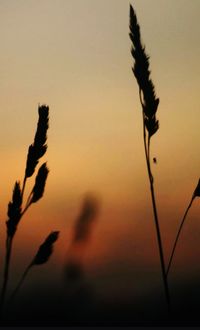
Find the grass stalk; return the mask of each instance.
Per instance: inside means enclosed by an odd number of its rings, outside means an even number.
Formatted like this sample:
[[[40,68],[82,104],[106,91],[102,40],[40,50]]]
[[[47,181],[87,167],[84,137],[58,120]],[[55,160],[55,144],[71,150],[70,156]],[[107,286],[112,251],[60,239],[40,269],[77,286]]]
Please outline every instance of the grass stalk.
[[[23,184],[21,193],[22,201],[23,199],[24,191],[25,189],[26,181],[27,179],[25,175],[24,177]]]
[[[58,239],[59,233],[58,231],[55,231],[50,233],[42,244],[40,245],[38,250],[32,261],[25,270],[18,284],[10,297],[9,302],[10,304],[14,298],[21,287],[27,275],[32,267],[32,266],[39,265],[46,263],[49,259],[53,251],[53,245],[56,241]]]
[[[143,114],[143,135],[145,154],[146,162],[148,175],[150,186],[151,197],[153,210],[155,227],[156,229],[156,233],[159,252],[160,262],[161,266],[162,276],[164,286],[165,294],[168,310],[169,312],[170,310],[170,296],[168,283],[165,265],[163,249],[161,235],[158,216],[154,187],[154,179],[151,171],[150,156],[150,139],[148,135],[148,142],[146,136],[145,122],[144,111]],[[141,99],[141,91],[140,93],[140,97],[141,105],[143,105]]]
[[[43,105],[38,107],[38,111],[39,117],[37,127],[33,144],[29,146],[27,157],[25,173],[23,181],[22,190],[20,187],[20,183],[16,182],[13,190],[12,201],[9,202],[7,216],[8,214],[8,219],[6,222],[7,229],[6,246],[5,258],[4,273],[3,282],[0,300],[0,313],[2,313],[3,308],[5,301],[10,271],[10,266],[12,247],[14,238],[20,221],[25,212],[26,212],[32,203],[36,203],[43,195],[46,181],[48,173],[49,172],[45,162],[38,171],[36,178],[35,184],[30,195],[29,196],[24,209],[22,209],[24,193],[26,185],[27,179],[31,177],[34,173],[36,167],[39,162],[40,158],[44,155],[47,149],[47,145],[46,143],[47,137],[49,106]]]
[[[193,195],[191,200],[185,212],[177,233],[173,246],[169,261],[166,272],[166,276],[168,276],[171,266],[172,262],[175,252],[180,235],[181,232],[186,219],[188,213],[192,205],[195,198],[195,196]]]
[[[23,274],[20,280],[12,294],[9,299],[8,304],[10,304],[13,300],[21,287],[31,268],[32,266],[32,262],[26,269]]]
[[[2,289],[1,295],[0,306],[0,312],[2,312],[2,309],[4,304],[7,288],[7,287],[9,276],[10,261],[12,248],[12,238],[8,237],[7,236],[6,243],[6,256],[5,260],[4,273]]]
[[[5,298],[7,290],[8,280],[9,282],[10,265],[12,249],[13,242],[14,236],[9,236],[7,232],[6,245],[6,253],[4,271],[4,275],[2,288],[0,304],[0,312],[2,311],[5,300]],[[20,219],[21,219],[24,214],[27,210],[30,205],[29,203],[25,208],[21,214]],[[23,190],[25,189],[26,181],[24,180],[23,186]]]
[[[154,184],[154,180],[151,169],[150,154],[150,145],[151,137],[158,131],[159,127],[159,122],[157,119],[156,115],[159,103],[159,98],[156,97],[155,88],[152,80],[150,76],[151,73],[150,68],[149,57],[146,53],[145,47],[143,45],[141,39],[140,27],[137,18],[136,14],[132,6],[130,4],[130,31],[129,35],[132,42],[131,52],[134,62],[132,69],[134,75],[138,84],[139,88],[139,96],[142,109],[143,123],[143,135],[145,154],[148,175],[149,179],[151,196],[157,239],[162,273],[162,277],[163,281],[168,311],[170,311],[170,297],[167,278],[166,274],[166,270],[161,235],[155,197]]]

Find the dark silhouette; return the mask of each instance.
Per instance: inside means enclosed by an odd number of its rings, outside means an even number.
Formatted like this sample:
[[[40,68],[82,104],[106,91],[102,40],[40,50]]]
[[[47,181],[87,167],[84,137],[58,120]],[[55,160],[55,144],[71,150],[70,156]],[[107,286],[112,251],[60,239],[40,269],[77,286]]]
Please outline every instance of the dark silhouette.
[[[49,107],[44,105],[40,106],[39,106],[38,110],[39,118],[37,126],[36,135],[35,133],[34,143],[29,146],[29,148],[27,158],[25,174],[23,182],[22,195],[23,196],[24,191],[27,178],[29,178],[33,175],[40,158],[44,155],[47,149],[47,143],[46,145],[47,135],[47,130],[49,126],[49,117],[48,119],[49,111]]]
[[[16,288],[13,292],[9,300],[10,303],[14,298],[22,285],[28,273],[33,266],[40,265],[46,263],[49,259],[53,251],[53,245],[58,238],[59,232],[57,231],[50,233],[43,243],[39,248],[38,251],[33,259],[33,260],[28,266],[22,276]]]
[[[20,182],[16,182],[13,190],[12,201],[8,205],[8,219],[6,222],[7,230],[5,263],[3,283],[1,295],[0,307],[1,313],[4,304],[9,276],[9,269],[13,242],[17,229],[23,215],[33,203],[35,203],[42,198],[44,191],[49,170],[44,162],[40,167],[36,176],[35,183],[31,192],[26,202],[25,206],[23,206],[23,197],[27,179],[33,175],[40,158],[44,155],[47,149],[46,139],[47,141],[47,131],[49,124],[49,107],[45,105],[41,105],[38,109],[39,117],[33,145],[29,145],[25,172],[22,189],[20,186]],[[43,259],[47,261],[52,251],[51,244],[52,246],[53,241],[57,239],[57,232],[50,234],[45,244],[44,243],[41,247],[35,259],[27,269],[25,273],[27,274],[28,271],[33,264],[39,264],[42,259],[42,252],[43,254]]]
[[[196,197],[200,197],[200,178],[182,219],[173,244],[172,251],[170,255],[168,266],[165,265],[163,249],[161,235],[159,225],[156,203],[154,188],[154,179],[152,174],[150,158],[150,145],[151,137],[159,130],[159,123],[156,117],[157,110],[159,103],[159,99],[156,98],[154,85],[150,77],[149,62],[149,56],[146,55],[145,48],[141,43],[140,30],[136,15],[132,6],[130,6],[130,36],[132,43],[132,48],[131,52],[134,60],[133,72],[137,81],[139,88],[139,95],[142,108],[143,126],[143,134],[145,154],[148,174],[149,178],[155,223],[159,249],[161,266],[166,298],[168,305],[168,310],[170,310],[170,298],[168,284],[168,277],[171,266],[182,229],[189,211]],[[157,164],[157,160],[155,156],[152,163]]]
[[[78,279],[83,276],[83,270],[81,264],[82,257],[84,252],[84,248],[87,244],[91,236],[92,231],[92,227],[97,217],[99,209],[99,202],[93,195],[89,194],[85,196],[80,214],[75,222],[72,236],[72,240],[69,248],[67,254],[67,259],[64,272],[65,272],[65,279],[68,280]]]
[[[75,223],[74,229],[74,233],[73,237],[72,244],[73,245],[80,242],[86,242],[89,240],[91,233],[92,225],[96,218],[99,208],[98,202],[96,198],[93,196],[88,194],[84,199],[84,200],[81,212]]]
[[[95,298],[93,288],[89,280],[86,275],[86,272],[84,268],[84,253],[89,243],[90,238],[92,234],[93,226],[96,221],[99,210],[99,202],[96,197],[88,193],[84,198],[82,206],[80,213],[75,222],[72,234],[72,240],[67,252],[67,256],[66,261],[64,268],[65,299],[66,310],[68,311],[70,315],[76,318],[82,318],[85,309],[87,308],[88,311],[94,308],[95,302]]]
[[[193,194],[190,202],[185,212],[179,228],[173,245],[172,251],[170,257],[169,262],[166,273],[168,276],[171,266],[172,262],[175,252],[178,241],[179,238],[184,224],[187,216],[188,212],[190,209],[196,197],[200,197],[200,178],[199,180],[195,190]]]
[[[46,264],[53,253],[54,244],[60,235],[58,231],[51,232],[40,246],[32,260],[25,270],[10,298],[7,305],[7,313],[5,313],[4,325],[25,326],[64,326],[68,325],[77,326],[126,326],[195,325],[199,324],[199,312],[198,303],[200,283],[198,279],[189,278],[188,283],[184,283],[184,294],[179,279],[173,289],[176,300],[172,307],[176,306],[176,313],[165,314],[165,310],[162,310],[162,299],[166,298],[168,309],[171,313],[168,283],[168,277],[178,241],[188,213],[196,197],[200,197],[200,179],[197,185],[181,222],[173,247],[167,268],[166,266],[155,197],[154,179],[151,167],[152,163],[157,165],[157,158],[151,156],[150,150],[152,138],[157,132],[159,128],[159,122],[157,118],[157,113],[159,102],[151,76],[149,58],[141,41],[140,29],[134,9],[130,5],[130,37],[132,42],[133,72],[139,87],[139,96],[142,109],[143,135],[146,163],[149,181],[157,239],[165,296],[160,294],[160,287],[151,287],[148,292],[143,292],[139,298],[132,293],[130,288],[130,292],[117,298],[113,295],[106,292],[105,296],[95,295],[94,287],[86,271],[84,259],[99,211],[99,200],[94,196],[89,194],[85,196],[80,212],[74,223],[71,240],[67,253],[63,272],[64,282],[64,287],[54,286],[48,286],[45,292],[39,282],[31,288],[26,289],[24,296],[15,304],[15,299],[32,267]],[[47,132],[49,125],[49,108],[45,104],[38,108],[39,118],[33,144],[29,146],[22,188],[19,181],[15,183],[11,200],[8,205],[6,226],[7,226],[6,250],[4,276],[0,305],[0,312],[5,305],[13,241],[21,218],[31,205],[40,200],[43,196],[49,171],[46,163],[42,164],[38,169],[32,189],[24,204],[24,195],[27,181],[35,172],[40,160],[47,151]],[[101,286],[106,277],[99,279],[102,275],[101,270],[97,277],[97,287],[99,280]],[[128,273],[127,282],[134,280]],[[123,265],[120,264],[120,272],[123,276]],[[188,305],[186,305],[183,294],[187,296]],[[107,281],[112,287],[112,279]],[[121,247],[119,242],[119,251]]]
[[[132,47],[131,52],[134,60],[133,73],[137,81],[139,88],[139,92],[140,102],[142,107],[143,129],[143,133],[144,145],[147,169],[149,178],[150,187],[153,209],[155,225],[157,237],[160,259],[161,267],[166,299],[169,311],[170,307],[170,298],[164,257],[163,248],[160,229],[158,216],[157,211],[155,195],[154,188],[154,180],[151,168],[150,145],[151,137],[158,131],[159,127],[159,122],[156,117],[156,114],[159,103],[159,98],[157,98],[155,92],[155,88],[152,81],[150,77],[149,61],[149,57],[150,56],[146,55],[145,48],[141,42],[140,29],[135,12],[132,6],[130,4],[130,38],[132,42]]]

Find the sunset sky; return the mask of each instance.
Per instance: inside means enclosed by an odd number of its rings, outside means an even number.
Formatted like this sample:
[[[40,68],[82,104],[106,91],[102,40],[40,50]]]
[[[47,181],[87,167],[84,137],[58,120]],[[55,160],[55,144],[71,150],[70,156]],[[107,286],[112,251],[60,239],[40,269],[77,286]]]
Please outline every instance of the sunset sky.
[[[0,189],[0,244],[4,248],[7,205],[11,198],[14,181],[23,179],[27,149],[33,140],[38,117],[37,112],[38,104],[48,104],[50,108],[50,127],[48,133],[48,149],[43,161],[47,161],[50,171],[44,196],[23,218],[15,238],[12,265],[18,278],[41,243],[51,230],[60,230],[60,237],[55,246],[55,253],[47,266],[34,271],[30,280],[33,284],[41,277],[44,282],[49,270],[58,265],[55,278],[59,278],[59,272],[62,268],[70,241],[74,222],[79,213],[85,193],[91,192],[99,198],[100,209],[84,262],[89,275],[96,280],[97,286],[103,290],[112,282],[112,291],[120,295],[119,283],[126,281],[127,285],[123,284],[124,293],[131,286],[133,290],[140,290],[142,281],[151,287],[144,275],[151,272],[153,286],[161,285],[159,262],[142,137],[142,119],[137,85],[131,69],[133,63],[130,52],[131,44],[129,37],[129,0],[0,0],[0,38],[1,42],[0,61],[0,150],[1,154]],[[199,18],[200,0],[134,0],[133,5],[140,23],[142,38],[150,58],[152,77],[160,103],[157,115],[160,122],[160,129],[152,139],[152,156],[157,158],[157,164],[152,164],[163,240],[167,259],[179,223],[200,176],[200,100],[199,96],[200,76],[200,45],[199,41],[200,27]],[[200,275],[200,265],[195,265],[200,253],[199,243],[200,231],[199,217],[200,201],[196,200],[189,214],[177,252],[171,277],[175,279],[180,273],[184,278],[190,271]],[[1,249],[1,262],[5,251]],[[31,189],[31,183],[26,188]]]

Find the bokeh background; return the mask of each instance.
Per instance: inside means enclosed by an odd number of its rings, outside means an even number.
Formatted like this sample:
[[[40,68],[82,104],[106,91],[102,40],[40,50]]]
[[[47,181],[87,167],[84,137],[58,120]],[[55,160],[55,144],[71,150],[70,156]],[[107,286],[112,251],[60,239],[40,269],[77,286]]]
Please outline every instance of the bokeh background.
[[[48,264],[32,271],[24,286],[24,290],[38,284],[42,287],[62,282],[62,271],[71,242],[74,223],[80,212],[85,194],[89,192],[98,198],[100,207],[88,244],[84,247],[83,266],[89,280],[102,299],[125,299],[130,295],[136,297],[158,290],[162,294],[162,285],[159,260],[142,139],[142,119],[137,85],[132,73],[131,43],[129,39],[129,0],[123,0],[39,0],[0,0],[0,38],[1,42],[0,61],[0,152],[1,156],[0,173],[0,242],[1,246],[0,259],[2,265],[4,256],[6,211],[15,180],[23,180],[27,149],[33,141],[37,120],[37,104],[48,104],[50,108],[50,127],[48,133],[48,150],[44,158],[48,163],[50,171],[43,199],[31,208],[22,220],[15,238],[10,281],[10,290],[15,286],[23,270],[32,258],[40,244],[51,230],[60,230],[60,237],[55,246],[54,254]],[[181,218],[195,188],[200,174],[200,141],[199,136],[200,108],[199,89],[200,83],[199,0],[134,0],[134,5],[141,28],[142,38],[150,58],[152,77],[160,103],[158,111],[160,129],[152,139],[152,158],[157,157],[157,164],[152,164],[165,254],[167,260]],[[199,249],[200,229],[199,218],[200,204],[197,199],[189,215],[178,247],[170,277],[171,287],[177,282],[189,281],[200,275]],[[31,189],[34,180],[30,180],[27,191]]]

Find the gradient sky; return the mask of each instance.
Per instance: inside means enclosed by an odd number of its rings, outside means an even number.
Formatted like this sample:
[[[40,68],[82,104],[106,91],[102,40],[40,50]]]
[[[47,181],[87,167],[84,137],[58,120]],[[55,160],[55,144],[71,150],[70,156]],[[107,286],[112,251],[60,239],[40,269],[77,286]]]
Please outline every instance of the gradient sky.
[[[0,38],[1,42],[0,63],[0,149],[1,153],[0,192],[1,200],[0,204],[1,224],[0,238],[2,245],[5,238],[5,228],[4,221],[13,186],[16,179],[23,179],[27,148],[32,143],[36,126],[38,102],[50,105],[50,128],[48,134],[48,151],[44,158],[48,163],[50,172],[44,197],[40,202],[33,206],[23,220],[17,233],[12,265],[17,265],[16,275],[20,274],[45,236],[52,230],[60,230],[61,234],[54,256],[44,272],[55,264],[63,262],[69,243],[73,223],[80,209],[84,194],[91,191],[98,196],[101,202],[101,208],[85,261],[92,274],[113,274],[117,286],[126,277],[136,276],[135,269],[145,278],[145,270],[156,270],[159,265],[143,149],[141,112],[138,95],[138,87],[131,71],[132,61],[130,53],[131,44],[129,38],[129,0],[0,0]],[[200,26],[199,20],[200,0],[134,0],[134,5],[141,28],[142,39],[150,56],[152,76],[160,102],[158,113],[161,128],[152,139],[152,157],[157,156],[158,164],[153,166],[162,232],[167,256],[181,217],[199,178],[200,172],[200,141],[199,137],[200,107],[199,89],[200,83],[200,46],[199,42]],[[199,248],[200,226],[198,222],[200,206],[197,200],[190,214],[177,255],[175,272],[188,272],[189,267],[200,274],[200,267],[194,263],[200,252]],[[32,281],[37,279],[37,273]]]

